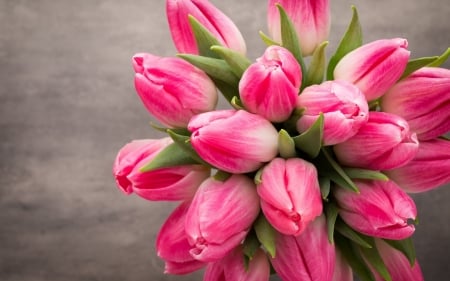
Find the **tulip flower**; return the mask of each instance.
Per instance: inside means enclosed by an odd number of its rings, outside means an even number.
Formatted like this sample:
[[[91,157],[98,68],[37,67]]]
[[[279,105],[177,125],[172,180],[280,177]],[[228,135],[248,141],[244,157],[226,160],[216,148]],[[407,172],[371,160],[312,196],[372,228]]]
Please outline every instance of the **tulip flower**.
[[[442,68],[432,67],[424,67],[399,82],[384,95],[381,100],[381,107],[383,111],[399,115],[407,121],[411,130],[417,134],[419,140],[430,140],[445,134],[450,131],[450,70]]]
[[[316,220],[309,224],[305,231],[299,236],[284,235],[278,232],[276,239],[276,256],[272,260],[272,265],[280,277],[284,281],[327,281],[332,280],[335,263],[335,247],[328,241],[326,221],[325,216],[321,215]]]
[[[360,192],[358,193],[345,188],[339,187],[334,190],[334,195],[340,208],[340,216],[350,227],[364,234],[376,237],[397,240],[408,238],[414,233],[415,227],[410,222],[410,220],[415,220],[417,215],[416,207],[413,200],[398,186],[392,181],[384,181],[376,180],[372,181],[354,180]]]
[[[405,120],[398,116],[392,114],[381,112],[370,112],[368,122],[362,126],[358,132],[352,137],[346,141],[335,145],[334,150],[337,158],[342,165],[377,170],[387,170],[397,168],[405,165],[414,158],[418,150],[419,144],[415,133],[410,132],[408,124]]]
[[[136,54],[133,58],[133,66],[136,72],[135,77],[135,84],[136,90],[146,108],[158,121],[167,126],[172,128],[177,127],[186,127],[192,116],[204,112],[213,110],[217,103],[218,98],[217,91],[213,82],[204,72],[185,61],[179,58],[164,58],[142,53]]]
[[[278,132],[272,124],[261,116],[242,110],[218,110],[197,115],[192,118],[188,125],[188,129],[192,132],[191,139],[192,146],[202,159],[221,170],[232,173],[245,173],[254,171],[261,167],[263,163],[271,160],[278,154]]]
[[[354,84],[363,92],[368,101],[375,100],[381,96],[391,87],[396,83],[403,73],[409,60],[410,52],[406,49],[408,44],[406,39],[397,38],[393,39],[388,39],[378,40],[364,45],[354,50],[343,57],[334,70],[334,78],[345,80]]]
[[[387,176],[394,181],[406,192],[415,193],[428,191],[450,182],[450,141],[442,139],[436,139],[434,140],[420,142],[418,153],[414,159],[404,166],[390,171],[386,171]]]
[[[300,88],[302,75],[300,66],[293,55],[287,49],[277,46],[269,46],[266,50],[263,56],[259,58],[245,71],[239,84],[240,97],[246,109],[251,112],[260,115],[273,122],[282,122],[288,119],[295,107],[296,101]]]
[[[191,246],[190,254],[196,259],[205,262],[213,262],[221,259],[242,242],[250,229],[259,212],[259,200],[254,183],[251,179],[243,175],[233,175],[225,181],[221,181],[211,178],[204,181],[197,191],[186,215],[185,228],[189,243]]]
[[[113,171],[118,187],[127,194],[134,192],[140,196],[148,200],[182,200],[192,198],[199,185],[210,175],[210,170],[202,165],[184,165],[157,169],[146,172],[141,172],[140,169],[147,164],[161,151],[172,142],[170,138],[164,138],[157,140],[140,140],[134,141],[124,146],[119,152],[114,163]]]
[[[346,261],[341,252],[337,247],[336,250],[336,259],[333,277],[332,281],[353,281],[353,273],[352,269],[348,263]]]
[[[322,203],[320,189],[317,176],[317,171],[313,164],[299,158],[292,158],[285,160],[281,158],[274,158],[268,165],[263,168],[260,182],[257,186],[257,191],[261,199],[261,208],[264,214],[273,227],[283,234],[292,235],[300,235],[308,225],[312,221],[322,213]]]
[[[195,271],[205,266],[206,264],[195,259],[190,254],[190,248],[185,231],[184,224],[187,211],[190,205],[190,202],[184,202],[178,206],[166,220],[159,232],[156,241],[157,255],[165,261],[165,273],[172,274],[187,274]]]
[[[280,16],[276,4],[280,4],[284,9],[294,25],[296,30],[303,56],[312,55],[317,46],[328,39],[330,28],[330,9],[329,0],[299,0],[295,1],[289,0],[268,0],[268,24],[269,32],[273,39],[278,42],[281,42]]]
[[[323,141],[324,145],[333,145],[345,141],[357,133],[361,126],[367,122],[368,118],[368,105],[364,95],[356,86],[345,81],[328,81],[318,85],[314,85],[304,89],[297,99],[297,107],[303,109],[302,117],[297,121],[297,129],[300,133],[306,131],[319,117],[321,113],[324,115],[324,124]]]
[[[181,53],[198,54],[198,48],[188,17],[190,14],[198,21],[224,46],[244,54],[246,53],[246,47],[244,39],[236,26],[226,15],[207,0],[166,0],[166,12],[172,38],[176,48]]]

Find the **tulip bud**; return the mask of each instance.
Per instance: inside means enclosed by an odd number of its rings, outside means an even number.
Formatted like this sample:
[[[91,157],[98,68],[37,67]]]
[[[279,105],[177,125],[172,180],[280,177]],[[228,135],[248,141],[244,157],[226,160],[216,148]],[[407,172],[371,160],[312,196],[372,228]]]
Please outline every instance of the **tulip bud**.
[[[334,195],[341,209],[339,213],[343,220],[352,228],[364,234],[376,237],[397,240],[405,239],[412,235],[415,229],[414,225],[410,224],[410,220],[415,220],[417,215],[416,207],[413,200],[398,186],[392,181],[384,181],[376,180],[372,181],[354,180],[360,192],[358,193],[341,187],[335,189]]]
[[[406,49],[408,44],[406,39],[397,38],[393,39],[388,39],[378,40],[359,47],[346,55],[342,59],[336,66],[334,73],[334,78],[345,80],[354,84],[363,92],[367,100],[371,101],[376,99],[383,95],[390,87],[394,85],[403,73],[409,60],[410,52]]]
[[[187,214],[185,224],[185,228],[191,248],[190,253],[196,259],[205,262],[211,262],[216,261],[222,258],[243,241],[259,212],[259,200],[255,186],[251,179],[243,175],[233,175],[225,181],[220,181],[213,178],[208,179],[200,186],[195,195]]]
[[[328,0],[301,0],[297,1],[287,0],[269,0],[268,5],[268,26],[269,32],[275,41],[281,42],[280,16],[276,4],[280,4],[284,9],[295,27],[299,41],[303,56],[311,56],[318,45],[327,40],[330,29],[330,8]]]
[[[345,81],[328,81],[318,85],[314,85],[304,89],[297,99],[297,107],[304,109],[302,116],[297,123],[297,131],[303,132],[310,128],[319,117],[321,112],[324,116],[324,124],[323,139],[324,145],[333,145],[345,141],[357,133],[361,126],[367,122],[368,118],[368,105],[364,95],[357,87]]]
[[[135,87],[144,105],[151,114],[161,123],[169,127],[185,127],[193,115],[215,109],[218,98],[217,91],[213,82],[204,72],[185,61],[179,58],[163,58],[147,54],[136,54],[133,58],[133,66],[136,72],[135,79]]]
[[[450,70],[442,68],[432,67],[425,67],[415,72],[392,87],[382,98],[381,103],[381,107],[383,111],[393,113],[403,117],[408,123],[412,131],[416,133],[419,140],[429,140],[440,136],[450,131]]]
[[[192,197],[198,187],[210,174],[210,170],[202,165],[184,165],[158,169],[145,172],[141,172],[140,169],[147,164],[161,151],[172,142],[170,138],[164,138],[157,140],[140,140],[134,141],[126,145],[119,151],[113,166],[113,171],[118,187],[128,194],[134,192],[140,196],[148,200],[184,200]]]
[[[403,167],[391,170],[386,172],[389,178],[396,182],[404,191],[413,193],[424,192],[433,189],[450,182],[450,141],[442,139],[436,139],[428,141],[421,142],[416,157]]]
[[[257,191],[261,199],[261,208],[265,216],[272,226],[280,232],[289,235],[300,235],[308,225],[312,221],[322,213],[322,203],[320,189],[316,169],[313,164],[299,158],[292,158],[285,160],[281,158],[274,158],[268,165],[263,168],[260,182],[257,186]]]
[[[189,254],[190,248],[184,228],[186,215],[188,209],[190,205],[190,202],[184,202],[178,206],[167,219],[160,230],[157,237],[156,246],[158,256],[165,261],[165,273],[172,274],[187,274],[195,271],[205,266],[206,264],[195,259]]]
[[[221,170],[232,173],[245,173],[254,171],[261,167],[263,163],[271,160],[278,154],[278,133],[273,125],[261,116],[242,110],[218,110],[197,115],[193,117],[189,123],[188,128],[192,133],[191,138],[191,142],[193,147],[202,159]]]
[[[272,260],[272,265],[280,277],[284,281],[327,281],[332,280],[335,263],[335,247],[328,240],[325,215],[322,215],[308,225],[302,235],[296,236],[285,235],[278,233],[276,239],[276,256]]]
[[[239,84],[240,97],[246,109],[251,112],[260,115],[273,122],[282,122],[288,119],[295,107],[296,101],[300,88],[302,75],[300,66],[295,58],[288,50],[278,46],[269,46],[266,50],[263,56],[259,58],[245,71]]]
[[[353,273],[352,269],[348,263],[347,263],[340,250],[336,248],[336,259],[333,277],[332,281],[353,281]]]
[[[346,141],[335,145],[334,149],[336,156],[340,163],[346,166],[364,168],[375,170],[387,170],[397,168],[403,166],[413,159],[417,152],[419,144],[415,133],[411,133],[407,122],[400,117],[392,114],[381,112],[370,112],[368,122],[362,126],[358,132],[352,137]]]
[[[181,53],[198,54],[198,47],[191,27],[187,16],[191,15],[198,21],[224,46],[244,54],[246,53],[246,47],[245,42],[240,32],[234,23],[226,15],[207,0],[166,0],[166,9],[167,17],[173,41],[177,49]]]

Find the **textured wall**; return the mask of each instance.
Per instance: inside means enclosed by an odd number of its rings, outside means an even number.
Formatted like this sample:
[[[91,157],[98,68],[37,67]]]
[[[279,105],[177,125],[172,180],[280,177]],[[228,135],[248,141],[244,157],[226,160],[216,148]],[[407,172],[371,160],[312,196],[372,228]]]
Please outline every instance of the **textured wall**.
[[[148,124],[151,118],[141,104],[134,91],[130,58],[135,52],[146,51],[165,56],[175,55],[164,15],[164,1],[148,0],[123,1],[117,0],[0,0],[0,281],[83,280],[135,281],[152,280],[201,280],[200,274],[183,277],[163,276],[163,263],[156,257],[153,244],[158,229],[174,204],[146,202],[135,196],[126,197],[116,189],[111,173],[112,162],[118,149],[131,139],[160,137]],[[413,57],[427,56],[440,53],[450,45],[448,22],[450,11],[448,0],[372,1],[353,0],[359,8],[366,42],[384,37],[408,37]],[[421,219],[415,237],[418,255],[427,280],[447,281],[450,243],[449,205],[450,187],[444,187],[432,192],[415,196]],[[246,38],[251,59],[259,56],[264,48],[256,32],[265,29],[265,1],[259,0],[211,0],[235,20]],[[332,1],[333,25],[330,49],[335,47],[350,18],[350,1]]]

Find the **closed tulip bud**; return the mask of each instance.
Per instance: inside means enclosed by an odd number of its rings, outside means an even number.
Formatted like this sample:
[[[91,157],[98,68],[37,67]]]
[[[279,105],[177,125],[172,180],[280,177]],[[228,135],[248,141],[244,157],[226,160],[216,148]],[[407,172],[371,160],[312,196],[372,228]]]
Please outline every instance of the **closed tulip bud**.
[[[245,42],[240,32],[234,23],[226,15],[207,0],[166,0],[166,12],[172,38],[176,48],[181,53],[198,54],[198,47],[191,27],[187,16],[191,15],[198,21],[224,46],[244,54],[246,53],[246,47]]]
[[[406,49],[408,44],[406,39],[396,38],[394,39],[388,39],[378,40],[364,45],[356,49],[344,56],[340,62],[336,66],[334,73],[334,78],[348,81],[356,85],[364,94],[367,100],[371,101],[376,99],[383,95],[390,87],[394,85],[403,73],[409,60],[410,52]]]
[[[277,3],[283,7],[295,27],[299,41],[303,56],[312,55],[317,46],[328,39],[330,28],[330,9],[329,0],[299,0],[295,1],[289,0],[269,0],[268,5],[268,26],[270,35],[278,42],[281,42],[281,33],[279,12],[276,6]]]
[[[213,82],[204,72],[185,61],[179,58],[159,57],[149,54],[136,54],[133,58],[133,66],[136,72],[135,79],[135,84],[136,90],[146,108],[158,121],[167,126],[172,128],[177,127],[186,127],[191,117],[197,114],[208,111],[213,110],[217,103],[218,98],[217,91]]]
[[[193,117],[189,123],[188,128],[192,133],[191,138],[192,146],[202,159],[221,170],[232,173],[245,173],[254,171],[261,167],[263,163],[271,160],[278,154],[278,133],[274,126],[267,120],[260,116],[243,110],[218,110],[197,115]]]
[[[205,266],[206,264],[195,259],[190,254],[190,248],[185,231],[184,225],[187,211],[190,205],[190,202],[184,202],[178,206],[167,219],[160,230],[157,237],[156,246],[158,256],[165,261],[165,273],[172,274],[187,274],[195,271]]]
[[[140,140],[134,141],[124,146],[119,152],[114,163],[113,171],[118,187],[128,194],[134,192],[140,196],[148,200],[182,200],[192,198],[197,188],[210,174],[210,170],[202,165],[186,165],[163,168],[141,173],[140,169],[147,164],[161,151],[172,142],[170,138],[164,138],[157,140]]]
[[[375,170],[387,170],[397,168],[405,165],[414,158],[418,150],[419,144],[415,133],[410,132],[408,124],[405,120],[398,116],[392,114],[381,112],[370,112],[368,122],[362,126],[358,132],[352,137],[346,141],[335,145],[334,149],[336,156],[340,163],[346,166],[364,168]]]
[[[336,259],[333,277],[332,281],[353,281],[353,273],[352,269],[348,263],[347,263],[340,250],[336,248]]]
[[[276,256],[272,260],[272,265],[277,273],[283,281],[327,281],[332,280],[335,264],[335,247],[328,240],[326,221],[325,216],[323,214],[311,223],[301,235],[297,236],[285,235],[278,233],[276,239]]]
[[[269,46],[266,50],[263,56],[259,58],[245,71],[239,84],[240,97],[246,109],[251,112],[258,114],[273,122],[281,122],[288,119],[295,107],[296,101],[300,88],[302,75],[300,66],[293,55],[287,49],[277,46]]]
[[[408,238],[414,233],[415,227],[411,224],[410,220],[415,220],[417,215],[416,207],[413,200],[398,186],[392,181],[384,181],[376,180],[372,181],[354,180],[360,192],[359,193],[340,187],[335,189],[334,195],[339,205],[340,209],[339,213],[343,220],[352,228],[364,234],[376,237],[397,240]]]
[[[297,99],[297,108],[303,108],[302,116],[297,123],[297,129],[300,133],[306,131],[319,117],[321,113],[324,115],[324,122],[323,141],[324,145],[333,145],[345,141],[357,133],[361,126],[367,122],[369,114],[367,101],[361,91],[355,86],[345,81],[327,81],[320,85],[314,85],[304,89]]]
[[[226,255],[243,241],[259,212],[259,200],[254,183],[251,179],[243,175],[233,175],[225,181],[220,181],[213,178],[208,179],[199,187],[187,213],[185,224],[185,229],[191,249],[190,252],[195,259],[205,262],[211,262],[219,260]]]
[[[430,67],[425,67],[415,72],[392,87],[382,98],[381,103],[381,107],[383,111],[396,114],[404,118],[409,124],[411,130],[417,134],[419,140],[430,140],[445,134],[450,131],[450,70],[442,68]]]
[[[322,213],[322,203],[320,189],[317,176],[317,171],[313,164],[299,158],[291,158],[286,160],[281,158],[274,158],[268,165],[263,168],[260,182],[257,186],[257,191],[261,199],[261,208],[265,216],[272,226],[280,232],[289,235],[300,235],[308,225],[312,221]]]
[[[386,174],[402,188],[405,192],[415,193],[428,191],[450,182],[450,141],[442,139],[436,139],[434,140],[420,142],[418,153],[414,159],[404,166],[390,171],[386,171]]]

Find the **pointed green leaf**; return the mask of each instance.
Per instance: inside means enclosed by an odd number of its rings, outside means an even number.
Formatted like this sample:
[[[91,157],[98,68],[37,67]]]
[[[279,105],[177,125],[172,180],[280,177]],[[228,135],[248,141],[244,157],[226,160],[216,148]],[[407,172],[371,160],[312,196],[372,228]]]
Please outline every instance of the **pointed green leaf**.
[[[294,137],[293,138],[296,148],[304,152],[312,158],[316,158],[319,153],[322,146],[323,135],[324,119],[324,115],[321,113],[317,120],[315,122],[309,129],[298,136]]]
[[[387,176],[382,173],[378,171],[356,168],[343,168],[344,172],[352,179],[364,179],[375,180],[388,181],[389,179]]]
[[[233,175],[229,173],[224,171],[218,170],[214,176],[213,177],[215,180],[223,182],[227,181],[227,180]]]
[[[213,46],[212,45],[211,50],[217,54],[228,63],[228,64],[235,75],[240,78],[248,67],[251,65],[251,61],[246,57],[240,53],[238,52],[222,46]]]
[[[209,167],[211,167],[211,165],[207,163],[199,156],[190,143],[190,138],[191,137],[178,134],[175,132],[169,129],[167,132],[174,142],[175,143],[188,155],[194,160],[199,163]]]
[[[162,168],[174,166],[196,164],[200,164],[190,157],[188,153],[179,147],[179,145],[173,142],[160,152],[156,157],[151,160],[151,162],[143,166],[140,170],[141,172],[145,172]]]
[[[276,232],[274,228],[273,228],[267,220],[262,213],[261,213],[257,219],[254,224],[254,228],[258,239],[273,259],[274,257],[275,259],[276,251],[276,244],[275,246]]]
[[[322,83],[324,77],[326,62],[326,56],[325,49],[328,44],[328,41],[325,41],[315,49],[312,58],[307,74],[305,87],[310,86],[308,85],[318,84]]]
[[[382,239],[386,242],[392,247],[398,250],[403,253],[410,263],[411,267],[415,264],[416,258],[416,254],[414,244],[412,239],[411,237],[403,240],[396,240]]]
[[[360,250],[362,254],[367,261],[367,262],[371,264],[374,269],[383,277],[383,280],[388,281],[392,281],[392,278],[384,262],[379,253],[377,248],[374,245],[374,243],[373,238],[369,238],[372,240],[371,243],[373,246],[372,248],[360,247]]]
[[[217,38],[212,34],[196,19],[191,15],[189,15],[189,21],[192,28],[199,52],[200,55],[214,58],[218,58],[218,55],[210,50],[211,46],[216,45],[221,45]]]
[[[264,167],[263,167],[259,169],[256,173],[254,177],[254,182],[257,186],[258,185],[262,183],[262,173],[264,169]]]
[[[278,136],[278,147],[280,155],[283,158],[289,158],[296,157],[295,143],[286,130],[282,129],[281,129]]]
[[[366,248],[372,248],[372,246],[366,236],[359,233],[355,231],[346,224],[341,220],[338,220],[335,225],[335,229],[342,235],[349,239],[360,246]]]
[[[268,46],[276,45],[279,46],[281,45],[279,43],[275,41],[267,35],[265,34],[261,31],[259,31],[259,34],[263,42]]]
[[[403,79],[407,77],[415,71],[432,63],[438,59],[437,55],[433,57],[426,57],[410,60],[407,65],[400,79],[399,80]]]
[[[450,49],[449,47],[446,51],[433,62],[426,66],[431,67],[438,67],[445,63],[449,57],[450,55]]]
[[[187,129],[188,128],[172,128],[162,127],[157,124],[150,122],[150,126],[158,131],[162,132],[167,133],[167,129],[168,131],[169,129],[174,132],[178,134],[188,136],[191,134]]]
[[[334,233],[336,221],[339,213],[339,209],[338,208],[335,204],[331,203],[326,205],[325,204],[325,209],[327,224],[328,239],[331,244],[334,244]]]
[[[239,90],[237,85],[232,85],[228,84],[225,82],[215,78],[210,77],[213,81],[215,85],[220,92],[231,105],[233,105],[233,99],[238,97],[239,95]]]
[[[348,27],[346,32],[340,42],[335,54],[332,56],[328,65],[327,74],[327,80],[332,80],[335,78],[333,73],[336,66],[341,59],[347,54],[362,45],[362,31],[359,19],[357,10],[355,6],[352,6],[353,15],[350,23]]]
[[[254,231],[250,231],[248,235],[246,237],[243,244],[243,252],[244,254],[248,259],[250,261],[252,260],[256,252],[259,248],[261,244],[260,243],[258,240]]]
[[[244,105],[243,107],[241,100],[236,96],[234,96],[231,100],[231,105],[234,109],[239,110],[244,109]]]
[[[331,182],[330,178],[324,177],[319,177],[319,184],[321,192],[322,199],[326,201],[328,201],[328,197],[331,189]]]

